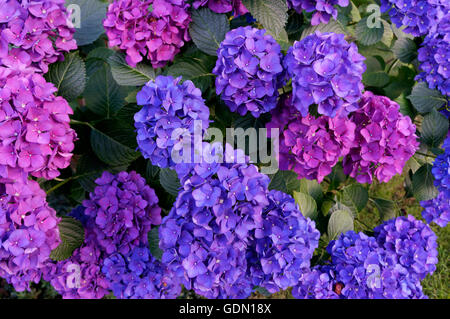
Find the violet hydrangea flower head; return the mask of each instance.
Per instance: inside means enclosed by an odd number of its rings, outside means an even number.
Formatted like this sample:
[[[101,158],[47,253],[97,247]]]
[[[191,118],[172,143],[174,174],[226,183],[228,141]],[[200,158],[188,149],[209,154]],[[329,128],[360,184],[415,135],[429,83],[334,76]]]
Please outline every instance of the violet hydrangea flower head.
[[[281,170],[293,170],[298,174],[298,178],[316,179],[320,182],[331,173],[332,169],[337,163],[340,157],[346,155],[353,146],[355,137],[355,124],[345,117],[337,116],[333,118],[326,116],[320,116],[317,118],[309,114],[303,117],[299,111],[293,107],[290,97],[283,97],[278,108],[272,111],[272,121],[265,126],[269,129],[277,126],[280,130],[279,165]]]
[[[312,25],[317,25],[321,23],[327,24],[332,16],[335,21],[337,19],[338,13],[337,9],[333,6],[337,5],[341,7],[347,7],[349,4],[349,0],[286,0],[289,7],[300,13],[304,10],[307,12],[314,12],[311,22]]]
[[[247,26],[231,30],[227,33],[218,50],[218,59],[212,73],[217,75],[215,82],[217,94],[220,94],[222,99],[231,111],[244,115],[248,112],[251,112],[253,116],[258,117],[262,113],[268,112],[276,106],[278,95],[278,89],[282,86],[282,82],[284,75],[283,69],[281,64],[283,56],[279,45],[265,30],[261,30]]]
[[[151,228],[151,225],[159,225],[161,222],[161,209],[158,205],[158,199],[153,189],[146,185],[145,179],[135,172],[121,172],[115,175],[105,171],[100,178],[95,181],[97,185],[95,189],[90,195],[90,199],[84,201],[83,205],[86,209],[84,214],[90,217],[88,224],[95,235],[99,246],[108,254],[115,252],[126,254],[135,247],[148,242],[147,235]]]
[[[432,221],[441,227],[446,226],[450,220],[450,197],[446,196],[444,192],[439,192],[438,196],[435,198],[427,201],[423,201],[420,203],[423,208],[422,215],[425,220],[429,225]]]
[[[196,10],[200,7],[207,6],[211,10],[217,13],[227,13],[233,11],[237,15],[243,15],[249,12],[243,4],[241,0],[196,0],[193,2],[193,6]]]
[[[399,105],[388,98],[383,96],[377,96],[366,90],[360,103],[360,109],[350,114],[350,118],[356,125],[356,136],[355,143],[343,160],[344,173],[349,175],[354,178],[360,183],[372,183],[374,176],[381,182],[388,182],[394,175],[402,173],[404,165],[414,154],[419,146],[415,132],[416,128],[409,117],[402,115],[399,111]]]
[[[432,172],[434,179],[434,185],[438,188],[440,192],[443,192],[445,197],[450,200],[450,137],[448,136],[445,140],[443,146],[444,152],[436,157],[433,163]]]
[[[25,183],[1,179],[0,185],[0,275],[13,285],[16,290],[21,291],[28,289],[31,282],[39,283],[41,276],[42,270],[49,258],[50,252],[58,246],[60,242],[58,224],[60,219],[56,217],[56,212],[47,205],[45,192],[39,186],[37,182],[30,180]]]
[[[142,60],[146,56],[154,68],[163,67],[168,61],[172,61],[186,41],[190,40],[188,29],[191,18],[188,11],[189,5],[185,0],[116,0],[109,5],[106,18],[103,23],[109,42],[110,47],[118,46],[121,49],[126,51],[126,62],[133,67]]]
[[[317,31],[300,41],[296,41],[288,51],[283,63],[284,67],[292,81],[293,105],[305,116],[309,113],[309,105],[318,104],[317,113],[332,117],[336,116],[339,112],[343,115],[355,110],[357,101],[361,98],[363,88],[362,75],[366,68],[363,62],[365,58],[359,53],[356,44],[345,41],[345,34],[323,33]]]
[[[291,196],[281,192],[272,190],[268,194],[269,205],[264,208],[263,215],[263,227],[255,230],[254,240],[247,251],[247,258],[249,266],[248,274],[252,279],[255,286],[266,288],[270,293],[274,293],[296,285],[303,273],[308,271],[310,266],[310,261],[313,255],[314,251],[318,246],[320,236],[320,232],[315,228],[315,223],[308,218],[303,216],[294,200]]]
[[[150,253],[148,247],[143,246],[135,248],[126,254],[115,253],[104,260],[102,270],[110,284],[111,289],[116,297],[120,299],[175,299],[181,292],[181,286],[178,281],[177,277],[172,274],[168,267],[153,257]]]
[[[203,137],[209,125],[209,109],[205,104],[200,91],[190,80],[180,83],[181,77],[175,79],[170,76],[158,76],[155,80],[147,83],[137,95],[137,104],[143,106],[141,110],[135,114],[134,118],[137,131],[137,141],[139,149],[145,158],[151,160],[152,164],[164,168],[169,167],[173,168],[177,162],[181,162],[185,154],[181,154],[184,145],[194,143],[196,133]],[[180,155],[176,159],[174,154]]]
[[[326,265],[317,265],[309,271],[303,273],[297,285],[293,286],[292,293],[293,297],[299,299],[339,299],[341,295],[341,291],[340,289],[343,285],[342,283],[338,283],[335,279],[335,272],[332,266]]]
[[[74,28],[68,20],[68,13],[64,5],[65,0],[37,0],[33,1],[25,0],[0,0],[0,63],[10,68],[18,70],[22,70],[26,67],[31,68],[38,72],[46,73],[48,70],[48,65],[64,58],[63,53],[77,48],[76,42],[73,38]]]
[[[426,81],[430,89],[438,89],[443,95],[450,96],[450,25],[450,6],[449,4],[448,13],[439,22],[439,27],[434,31],[428,33],[418,51],[418,58],[422,72],[415,78],[418,80]]]
[[[56,90],[53,84],[47,82],[39,73],[22,73],[6,68],[0,67],[0,95],[0,174],[4,176],[9,169],[18,168],[36,177],[48,179],[53,179],[59,175],[59,169],[65,168],[70,164],[76,133],[69,126],[69,115],[74,113],[66,100],[53,94]]]

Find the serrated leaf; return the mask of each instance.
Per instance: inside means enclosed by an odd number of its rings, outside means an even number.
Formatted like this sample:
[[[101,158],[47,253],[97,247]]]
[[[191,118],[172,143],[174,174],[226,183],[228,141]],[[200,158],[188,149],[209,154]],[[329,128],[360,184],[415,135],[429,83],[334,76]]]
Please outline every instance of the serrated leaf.
[[[168,75],[175,77],[182,76],[183,81],[187,80],[191,80],[199,89],[203,91],[211,85],[215,75],[211,73],[205,66],[200,63],[193,60],[188,61],[184,61],[178,62],[174,64],[168,68]]]
[[[380,198],[371,198],[370,200],[374,205],[378,211],[380,218],[382,221],[386,221],[395,218],[397,215],[397,208],[395,202],[388,200]]]
[[[403,115],[407,115],[408,116],[413,120],[417,114],[416,110],[415,110],[410,101],[410,99],[409,101],[404,93],[403,93],[398,97],[394,100],[394,101],[398,103],[400,107],[400,111]]]
[[[178,194],[181,186],[180,183],[177,173],[173,170],[168,168],[165,168],[160,170],[160,183],[163,188],[170,194],[176,197]]]
[[[76,174],[78,176],[77,180],[84,190],[88,192],[92,192],[96,186],[95,181],[98,177],[100,177],[102,173],[107,167],[94,156],[89,154],[83,154],[79,159],[77,163]]]
[[[418,202],[432,199],[438,195],[438,191],[434,185],[434,179],[431,171],[432,165],[428,164],[424,164],[413,174],[412,179],[412,188],[414,196]]]
[[[189,32],[193,41],[200,50],[210,55],[216,56],[220,44],[224,39],[226,34],[230,29],[229,22],[225,14],[218,14],[206,8],[200,9],[192,12],[192,21],[189,28]]]
[[[86,70],[84,61],[80,57],[78,51],[74,52],[66,53],[64,61],[54,63],[49,66],[49,71],[46,75],[47,80],[55,85],[57,89],[57,94],[69,101],[73,100],[83,93],[86,82]]]
[[[151,230],[148,233],[148,239],[149,249],[152,256],[158,260],[161,261],[163,253],[159,246],[159,240],[160,242],[159,235],[159,226],[153,226]]]
[[[447,118],[442,114],[435,109],[429,113],[424,116],[421,127],[421,140],[425,143],[431,148],[438,147],[443,141],[447,135],[449,130],[449,122]]]
[[[439,91],[435,90],[432,90],[428,88],[427,84],[420,82],[415,85],[412,90],[411,94],[408,98],[419,113],[424,114],[430,112],[434,109],[438,109],[446,103],[446,99],[441,95]]]
[[[362,44],[367,46],[372,45],[378,42],[382,39],[384,32],[384,24],[382,23],[379,24],[379,28],[378,26],[369,27],[367,20],[369,17],[365,17],[357,23],[355,31],[357,40]]]
[[[346,210],[337,210],[332,213],[330,218],[328,224],[327,232],[330,239],[336,239],[341,234],[354,229],[354,225],[353,218],[350,212]]]
[[[315,180],[309,180],[305,178],[304,178],[300,180],[300,192],[310,195],[315,201],[319,202],[321,201],[323,197],[323,193],[322,188],[319,183]]]
[[[314,220],[315,219],[316,219],[318,215],[317,208],[317,204],[313,197],[307,194],[300,192],[293,191],[293,196],[295,200],[295,201],[299,206],[300,210],[303,215],[304,216]]]
[[[307,28],[303,30],[302,34],[300,39],[303,39],[309,35],[313,34],[317,31],[319,31],[323,33],[327,32],[331,32],[339,34],[343,34],[347,35],[347,31],[346,33],[344,26],[338,21],[332,20],[328,22],[330,23],[324,24],[322,23],[318,25],[314,26],[307,27]]]
[[[73,251],[82,245],[84,241],[85,234],[84,229],[81,223],[77,220],[71,217],[64,216],[58,225],[60,236],[61,242],[56,249],[53,250],[50,255],[50,258],[56,261],[64,260],[72,256]]]
[[[386,45],[386,46],[390,47],[392,43],[394,37],[394,33],[392,29],[390,24],[386,21],[381,19],[384,29],[383,35],[380,41]]]
[[[288,18],[287,14],[288,8],[286,0],[243,0],[242,2],[251,14],[257,21],[263,25],[267,32],[274,36],[276,39],[284,29]]]
[[[269,185],[269,190],[278,190],[288,194],[292,194],[294,190],[298,191],[300,187],[300,181],[298,178],[296,173],[291,171],[282,171],[280,170],[273,176],[271,181]]]
[[[369,198],[368,194],[367,189],[362,186],[358,184],[352,184],[342,189],[342,190],[337,197],[338,201],[350,209],[354,216],[363,209],[364,209],[367,204]]]
[[[155,79],[155,72],[152,67],[144,64],[140,63],[134,68],[127,64],[125,57],[123,53],[118,52],[108,58],[108,61],[111,67],[112,76],[119,85],[126,86],[141,86],[145,84],[150,81]]]
[[[390,79],[388,75],[383,71],[378,71],[374,72],[369,72],[371,73],[365,72],[363,75],[363,83],[367,86],[377,87],[381,88],[385,86],[389,83]]]
[[[406,38],[401,38],[396,41],[393,48],[393,51],[396,57],[402,62],[407,63],[411,63],[417,56],[417,47],[414,41],[410,39]]]

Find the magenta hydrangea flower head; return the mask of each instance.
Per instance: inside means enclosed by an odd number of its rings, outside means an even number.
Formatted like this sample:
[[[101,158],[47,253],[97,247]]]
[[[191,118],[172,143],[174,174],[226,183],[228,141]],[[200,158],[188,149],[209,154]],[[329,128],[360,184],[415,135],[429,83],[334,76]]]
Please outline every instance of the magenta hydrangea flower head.
[[[276,106],[278,95],[278,90],[282,85],[284,74],[283,69],[281,64],[283,56],[279,45],[270,34],[266,34],[266,30],[261,30],[247,26],[231,30],[227,33],[218,50],[218,59],[212,73],[217,75],[215,82],[217,94],[220,94],[222,99],[231,111],[244,115],[248,112],[251,112],[253,116],[258,117],[262,113],[268,112]]]
[[[442,227],[446,227],[446,226],[450,220],[450,197],[446,196],[444,192],[440,192],[436,198],[426,201],[421,201],[420,203],[423,208],[422,215],[428,224],[433,222]]]
[[[209,109],[205,104],[200,91],[190,80],[180,83],[181,77],[175,79],[170,76],[158,76],[155,80],[147,83],[137,95],[137,104],[143,106],[141,110],[135,114],[134,118],[137,131],[137,139],[138,147],[145,159],[150,159],[152,164],[164,168],[169,167],[173,168],[177,162],[179,163],[186,154],[182,154],[185,145],[194,143],[196,133],[202,138],[209,126]]]
[[[248,163],[248,159],[241,150],[234,151],[231,146],[227,145],[224,152],[216,149],[217,153],[211,150],[217,146],[221,148],[221,144],[213,144],[203,143],[203,148],[207,150],[201,160],[191,167],[190,171],[182,180],[183,186],[169,215],[164,218],[160,230],[160,247],[163,251],[162,262],[168,265],[170,270],[176,274],[184,286],[207,298],[245,298],[249,296],[253,288],[250,278],[246,277],[247,263],[245,252],[249,245],[254,230],[263,227],[262,211],[269,203],[267,198],[269,178],[259,172],[257,167]]]
[[[355,124],[345,117],[337,116],[333,118],[326,116],[320,116],[317,118],[308,114],[303,117],[299,111],[293,107],[291,97],[285,95],[280,101],[279,107],[272,111],[272,120],[266,126],[267,129],[276,128],[280,128],[279,166],[281,170],[293,170],[298,174],[298,178],[316,179],[320,182],[330,173],[339,160],[340,156],[345,156],[353,146],[355,137]]]
[[[196,0],[193,2],[193,6],[196,10],[200,7],[207,6],[211,10],[217,13],[227,13],[233,11],[237,15],[243,15],[249,12],[243,4],[241,0]]]
[[[418,59],[420,62],[420,68],[422,71],[415,79],[425,81],[431,89],[438,89],[443,95],[450,96],[450,25],[450,6],[449,4],[448,13],[439,22],[439,27],[434,31],[428,33],[418,52]]]
[[[347,7],[349,4],[349,0],[286,0],[289,7],[300,13],[304,10],[307,12],[314,12],[312,16],[311,25],[317,25],[321,23],[328,23],[331,17],[335,20],[337,19],[338,13],[337,9],[333,6],[337,5],[341,7]]]
[[[388,98],[381,96],[377,96],[370,92],[366,91],[360,103],[360,109],[354,112],[350,115],[350,119],[356,124],[356,137],[354,146],[351,148],[349,154],[345,156],[343,161],[344,173],[349,175],[354,178],[360,183],[372,183],[373,177],[375,177],[381,182],[388,182],[394,175],[402,173],[404,165],[414,154],[419,146],[415,132],[416,128],[409,117],[402,115],[399,111],[399,105]]]
[[[161,209],[158,205],[158,199],[153,189],[146,185],[145,179],[135,172],[121,172],[115,175],[105,171],[100,178],[95,181],[97,185],[95,189],[90,195],[90,199],[84,201],[83,205],[86,209],[84,214],[90,217],[89,226],[96,237],[98,244],[107,254],[111,254],[115,252],[126,254],[135,247],[148,242],[147,235],[151,228],[151,225],[159,225],[161,222]]]
[[[249,267],[247,276],[251,277],[255,286],[266,288],[270,293],[274,293],[296,285],[303,273],[308,272],[314,251],[318,246],[320,236],[320,232],[315,228],[315,222],[303,216],[294,200],[291,196],[279,191],[271,190],[268,195],[269,205],[264,208],[263,215],[263,227],[255,230],[254,239],[247,251],[247,260]]]
[[[181,292],[181,286],[177,278],[168,268],[168,267],[157,260],[150,254],[148,247],[144,246],[135,248],[125,255],[118,253],[112,255],[105,259],[102,270],[106,277],[115,296],[120,299],[175,299]]]
[[[183,0],[116,0],[109,5],[106,18],[103,23],[109,42],[110,47],[118,46],[121,50],[126,50],[126,62],[133,67],[146,56],[154,68],[163,67],[168,61],[172,61],[186,41],[190,40],[188,29],[191,18],[188,11],[189,5]]]
[[[21,291],[28,289],[31,282],[37,283],[41,280],[42,269],[49,259],[50,252],[58,246],[60,242],[58,226],[60,219],[56,217],[56,212],[47,205],[45,192],[39,186],[37,182],[30,180],[25,183],[2,179],[0,183],[0,275],[13,285],[16,290]]]
[[[362,75],[366,69],[363,56],[359,54],[356,44],[345,41],[345,34],[323,33],[317,31],[300,41],[296,41],[288,51],[283,63],[285,69],[292,80],[293,98],[292,102],[305,118],[308,113],[310,105],[316,104],[318,113],[332,117],[336,116],[339,112],[343,115],[355,110],[357,101],[361,98],[363,88]]]
[[[36,71],[46,73],[48,70],[48,65],[64,58],[63,53],[77,48],[76,42],[73,38],[74,29],[68,18],[68,13],[64,5],[65,0],[0,0],[0,63],[8,67],[21,70],[25,67],[31,68]]]

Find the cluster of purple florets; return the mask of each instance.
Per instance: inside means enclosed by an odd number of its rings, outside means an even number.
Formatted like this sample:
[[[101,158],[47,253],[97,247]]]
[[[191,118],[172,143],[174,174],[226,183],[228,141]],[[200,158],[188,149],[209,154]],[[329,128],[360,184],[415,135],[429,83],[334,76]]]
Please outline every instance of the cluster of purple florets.
[[[438,156],[435,160],[433,164],[432,173],[434,177],[434,184],[438,189],[439,191],[444,193],[447,198],[450,198],[450,137],[447,137],[444,142],[442,146],[444,152]]]
[[[388,98],[381,96],[377,96],[366,90],[360,102],[360,108],[351,114],[349,117],[356,125],[355,143],[343,160],[344,173],[349,175],[354,178],[360,183],[372,183],[374,175],[380,182],[388,182],[394,175],[402,173],[404,165],[414,154],[417,150],[419,146],[415,132],[416,128],[409,117],[402,115],[399,111],[399,105]]]
[[[38,0],[34,1],[24,0],[0,0],[0,63],[10,68],[21,71],[31,68],[35,71],[46,73],[48,70],[48,65],[64,58],[63,53],[77,48],[76,42],[73,38],[74,29],[68,21],[68,14],[64,4],[65,0]]]
[[[317,113],[333,117],[340,113],[344,115],[355,110],[358,101],[361,97],[363,88],[362,75],[366,68],[363,62],[365,58],[359,54],[355,44],[346,42],[344,34],[324,33],[318,31],[296,42],[288,51],[284,61],[284,67],[292,81],[293,97],[292,104],[305,116],[309,113],[309,105],[318,104]]]
[[[45,81],[41,75],[36,73],[22,73],[6,68],[0,68],[0,176],[9,177],[9,171],[16,168],[22,170],[26,176],[29,172],[33,176],[49,179],[53,179],[59,175],[59,170],[69,166],[72,155],[76,133],[69,126],[69,115],[74,113],[66,100],[61,97],[55,97],[54,93],[56,89],[54,85]]]
[[[207,6],[211,10],[217,13],[227,13],[233,11],[237,15],[242,15],[248,13],[248,11],[243,4],[241,0],[195,0],[193,3],[193,7],[196,9],[200,7]]]
[[[251,112],[253,116],[258,117],[262,113],[267,112],[276,107],[278,96],[278,90],[282,85],[283,80],[282,55],[280,46],[271,35],[267,34],[265,30],[259,30],[249,26],[245,27],[240,27],[227,33],[218,50],[218,59],[212,73],[217,75],[215,82],[217,94],[220,94],[222,99],[231,111],[244,115],[248,112]]]
[[[312,16],[311,23],[313,25],[317,25],[321,23],[328,23],[331,17],[335,20],[337,19],[338,13],[337,9],[333,6],[337,5],[341,7],[347,7],[349,4],[349,0],[287,0],[288,6],[293,9],[299,13],[302,13],[303,10],[307,12],[314,12]]]
[[[163,67],[168,61],[172,61],[186,41],[190,40],[188,29],[191,18],[188,12],[189,5],[183,0],[116,0],[109,5],[106,18],[103,23],[109,42],[109,47],[119,46],[119,48],[126,51],[126,60],[129,65],[134,66],[141,61],[146,56],[154,68]]]

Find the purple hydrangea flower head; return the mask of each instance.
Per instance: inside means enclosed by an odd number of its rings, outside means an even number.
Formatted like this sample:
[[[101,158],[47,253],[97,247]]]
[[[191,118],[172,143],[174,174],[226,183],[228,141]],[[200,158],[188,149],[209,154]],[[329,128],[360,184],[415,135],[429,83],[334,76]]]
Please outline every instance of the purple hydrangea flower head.
[[[282,81],[284,74],[281,62],[283,56],[279,45],[265,30],[261,30],[247,26],[231,30],[227,33],[218,50],[218,59],[212,73],[217,74],[216,81],[216,91],[231,111],[244,115],[248,112],[251,112],[253,116],[258,117],[262,113],[268,112],[276,106],[278,95],[278,88],[282,85]]]
[[[432,274],[435,270],[438,262],[437,237],[428,225],[410,215],[406,216],[402,216],[388,221],[379,226],[374,229],[376,239],[380,247],[384,248],[388,253],[395,257],[395,263],[407,269],[411,277],[419,281],[425,278],[427,274]]]
[[[362,75],[366,68],[363,62],[365,58],[358,53],[357,46],[353,43],[348,43],[342,34],[316,32],[297,42],[289,49],[283,63],[284,67],[292,81],[293,97],[292,104],[305,116],[309,113],[309,105],[318,104],[318,113],[332,117],[336,116],[339,112],[344,115],[356,109],[356,103],[360,98],[363,90]]]
[[[311,115],[302,116],[300,112],[292,106],[291,97],[285,96],[280,100],[280,104],[278,108],[272,111],[272,121],[265,126],[268,128],[280,128],[279,166],[283,170],[293,170],[297,173],[299,178],[316,179],[321,182],[325,176],[331,173],[332,169],[337,163],[340,157],[346,155],[354,144],[355,134],[355,124],[345,117],[337,116],[333,118],[326,116],[320,116],[317,118]]]
[[[354,178],[360,183],[372,183],[373,177],[375,177],[381,182],[388,182],[394,175],[402,173],[404,165],[414,154],[418,148],[419,144],[415,133],[416,128],[409,117],[402,115],[399,111],[399,105],[388,98],[381,96],[377,96],[366,90],[360,103],[360,109],[350,114],[350,118],[356,125],[356,142],[345,157],[343,162],[344,172]]]
[[[207,6],[211,10],[217,13],[227,13],[233,11],[237,15],[245,15],[248,11],[243,4],[241,0],[196,0],[193,2],[193,6],[196,10],[200,7]]]
[[[0,63],[10,68],[21,71],[26,68],[32,68],[34,71],[46,73],[48,70],[48,65],[64,58],[64,53],[77,48],[76,42],[73,38],[74,29],[68,18],[68,13],[64,5],[65,0],[0,0]]]
[[[435,186],[439,189],[439,191],[444,193],[444,195],[448,200],[450,197],[450,137],[447,137],[444,142],[443,146],[444,152],[438,156],[434,161],[432,169],[432,173],[434,177],[434,182]]]
[[[100,178],[95,181],[97,185],[95,189],[90,195],[90,199],[84,201],[82,205],[86,208],[84,214],[90,217],[88,224],[95,235],[99,245],[107,254],[111,254],[115,252],[126,254],[135,247],[141,244],[147,244],[147,235],[151,228],[151,225],[159,225],[161,222],[161,210],[158,204],[158,199],[153,189],[146,185],[145,179],[135,172],[121,172],[115,175],[105,171]]]
[[[41,278],[42,270],[49,259],[50,252],[58,246],[60,242],[58,226],[60,219],[56,217],[56,212],[47,205],[45,192],[39,186],[37,182],[30,180],[25,183],[1,179],[0,184],[0,275],[13,285],[16,290],[21,291],[28,289],[31,282],[38,283]]]
[[[148,247],[143,246],[135,248],[131,251],[124,255],[116,253],[105,259],[102,270],[110,284],[112,291],[117,298],[124,299],[175,299],[181,292],[181,287],[176,276],[170,272],[167,266],[154,258],[150,253]]]
[[[126,62],[133,67],[142,60],[146,56],[154,68],[163,67],[168,61],[172,61],[186,41],[190,40],[188,29],[191,18],[188,11],[189,5],[183,0],[116,0],[109,5],[106,18],[103,23],[109,42],[110,47],[118,46],[121,49],[126,51]]]
[[[249,271],[248,275],[253,279],[253,285],[266,288],[271,294],[279,291],[284,290],[297,284],[302,274],[308,271],[310,266],[310,261],[315,250],[318,246],[320,236],[320,232],[315,228],[315,223],[308,218],[303,216],[294,200],[291,196],[278,191],[270,191],[268,196],[269,204],[263,211],[263,227],[255,230],[254,240],[247,252],[247,256],[249,267]]]
[[[137,131],[137,138],[138,146],[144,157],[151,160],[152,164],[163,168],[175,166],[173,151],[180,156],[179,163],[185,154],[180,154],[185,145],[194,143],[196,133],[202,137],[209,126],[209,109],[205,104],[201,96],[201,91],[190,81],[185,81],[180,83],[181,78],[175,79],[169,76],[158,76],[155,81],[148,82],[137,95],[137,104],[143,106],[141,110],[135,114],[134,118]]]
[[[39,73],[23,73],[6,68],[0,67],[0,124],[0,175],[6,177],[8,170],[16,168],[40,178],[53,179],[59,175],[59,170],[69,166],[76,137],[76,132],[69,127],[69,115],[74,113],[66,100],[53,94],[56,90],[53,84],[47,82]]]
[[[442,227],[446,226],[450,220],[450,197],[446,196],[444,192],[439,192],[438,196],[435,198],[427,201],[423,201],[420,203],[423,208],[422,215],[428,224],[433,222]]]
[[[328,23],[332,16],[336,21],[338,14],[338,10],[333,6],[337,5],[341,7],[347,7],[349,4],[349,0],[287,0],[288,6],[296,11],[301,14],[304,9],[307,12],[314,12],[311,22],[312,25],[317,25],[321,23]]]
[[[300,280],[297,285],[293,286],[292,293],[293,297],[299,299],[339,299],[341,295],[341,290],[337,290],[344,286],[342,283],[338,283],[335,279],[336,278],[333,267],[326,265],[317,265],[309,271],[303,273]]]
[[[439,22],[439,27],[433,32],[428,33],[418,52],[418,57],[420,64],[420,69],[423,71],[415,78],[426,82],[430,89],[438,89],[443,95],[450,96],[450,25],[450,6],[449,4],[448,13]]]

